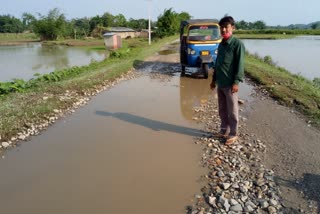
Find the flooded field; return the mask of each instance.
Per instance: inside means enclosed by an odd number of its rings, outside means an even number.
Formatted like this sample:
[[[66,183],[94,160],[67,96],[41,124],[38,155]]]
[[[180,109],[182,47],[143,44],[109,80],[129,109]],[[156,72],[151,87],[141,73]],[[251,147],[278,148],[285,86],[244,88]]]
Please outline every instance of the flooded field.
[[[0,82],[4,82],[9,81],[15,78],[20,79],[28,80],[34,77],[34,74],[38,73],[41,74],[49,73],[56,70],[60,70],[66,68],[74,66],[78,66],[87,65],[93,60],[97,61],[101,61],[105,58],[105,54],[101,52],[87,50],[83,48],[74,47],[56,46],[43,46],[39,43],[30,43],[14,46],[0,46]]]
[[[289,71],[294,74],[298,74],[312,80],[315,78],[320,78],[320,63],[317,59],[320,54],[320,36],[302,36],[291,39],[271,40],[264,40],[246,39],[242,40],[246,46],[246,50],[253,54],[257,54],[262,57],[267,56],[271,56],[273,62],[277,65],[285,68]]]

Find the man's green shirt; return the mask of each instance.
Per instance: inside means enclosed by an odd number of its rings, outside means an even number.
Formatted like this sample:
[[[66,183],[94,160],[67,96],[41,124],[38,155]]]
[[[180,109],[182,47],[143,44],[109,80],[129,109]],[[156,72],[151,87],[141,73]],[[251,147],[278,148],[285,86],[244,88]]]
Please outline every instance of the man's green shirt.
[[[244,73],[244,65],[245,49],[244,45],[237,37],[231,36],[227,41],[223,41],[219,44],[218,51],[215,68],[214,79],[219,87],[230,87],[234,84],[238,84],[243,81]]]

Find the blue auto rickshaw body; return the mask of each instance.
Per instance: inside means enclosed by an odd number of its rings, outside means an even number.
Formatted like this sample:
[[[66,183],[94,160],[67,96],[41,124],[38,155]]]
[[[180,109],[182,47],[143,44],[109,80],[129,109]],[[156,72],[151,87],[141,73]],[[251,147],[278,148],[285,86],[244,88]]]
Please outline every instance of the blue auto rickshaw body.
[[[218,20],[212,19],[192,19],[190,20],[181,21],[180,28],[180,59],[182,71],[181,70],[181,75],[185,75],[186,67],[196,67],[201,68],[203,74],[205,78],[208,78],[208,72],[209,68],[214,67],[214,63],[216,59],[217,55],[217,49],[221,41],[220,30]]]

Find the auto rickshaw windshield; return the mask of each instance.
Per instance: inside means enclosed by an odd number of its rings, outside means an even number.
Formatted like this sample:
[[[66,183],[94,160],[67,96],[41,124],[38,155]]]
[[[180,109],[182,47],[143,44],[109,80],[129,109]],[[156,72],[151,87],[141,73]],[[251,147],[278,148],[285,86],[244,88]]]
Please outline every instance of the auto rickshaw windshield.
[[[189,29],[189,40],[192,41],[201,41],[216,40],[220,39],[220,32],[218,26],[214,25],[202,25],[200,26],[191,26]]]

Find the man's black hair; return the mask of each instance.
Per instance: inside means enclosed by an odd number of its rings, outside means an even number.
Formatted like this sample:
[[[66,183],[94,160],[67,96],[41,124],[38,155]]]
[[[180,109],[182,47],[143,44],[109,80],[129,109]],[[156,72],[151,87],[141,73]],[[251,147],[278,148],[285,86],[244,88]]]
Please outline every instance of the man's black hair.
[[[222,25],[232,24],[230,25],[233,26],[235,25],[235,21],[234,21],[233,17],[229,16],[226,16],[222,18],[219,22],[220,27]]]

